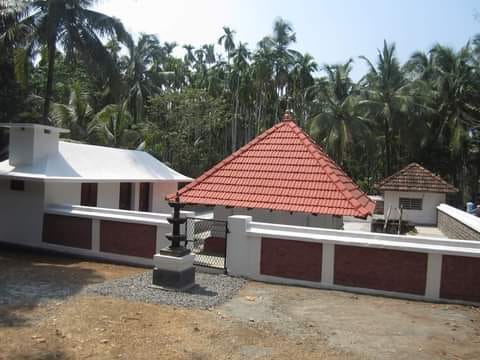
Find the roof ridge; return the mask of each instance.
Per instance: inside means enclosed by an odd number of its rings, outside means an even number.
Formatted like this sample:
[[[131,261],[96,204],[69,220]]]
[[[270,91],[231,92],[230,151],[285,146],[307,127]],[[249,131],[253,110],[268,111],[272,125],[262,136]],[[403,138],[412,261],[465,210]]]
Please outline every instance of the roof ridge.
[[[373,211],[374,204],[358,186],[320,146],[293,121],[287,120],[276,124],[262,133],[179,191],[179,195],[184,202],[211,205],[262,208],[266,209],[342,216],[347,215],[365,217]],[[268,158],[277,156],[286,160],[278,162]],[[308,165],[299,164],[296,159],[306,160]],[[166,199],[172,199],[176,194],[169,194]],[[253,162],[242,160],[252,157]],[[310,173],[310,169],[317,170]],[[301,186],[311,184],[313,186]]]
[[[187,192],[198,183],[206,179],[214,174],[223,167],[235,159],[260,141],[266,138],[277,129],[284,125],[286,123],[281,122],[276,124],[262,133],[240,148],[233,153],[226,157],[193,181],[188,184],[178,191],[178,195],[184,194]]]
[[[395,181],[401,181],[398,179],[402,176],[408,177],[409,176],[413,176],[417,179],[424,179],[423,187],[422,191],[443,192],[454,192],[459,191],[454,186],[450,184],[440,176],[427,169],[421,165],[415,162],[413,162],[391,175],[378,182],[378,183],[374,186],[380,190],[384,189],[389,190],[393,189],[385,189],[388,187],[396,187],[400,188],[401,186],[395,183]],[[428,182],[430,182],[430,186],[434,186],[430,189],[427,189],[428,185]],[[417,185],[417,190],[415,191],[420,191],[422,187]],[[411,171],[418,172],[412,174]],[[412,189],[416,188],[412,185]],[[439,188],[435,189],[435,186]],[[438,190],[434,191],[431,190]]]
[[[427,175],[429,175],[437,180],[441,182],[448,187],[453,187],[452,185],[445,181],[442,177],[437,174],[430,171],[424,167],[416,163],[412,163],[415,165],[419,167],[426,172]]]
[[[307,149],[314,157],[319,163],[322,168],[325,169],[326,165],[320,163],[319,159],[316,158],[315,154],[326,157],[328,161],[330,166],[332,166],[342,173],[344,176],[348,177],[346,173],[340,168],[320,146],[293,121],[290,121],[286,123],[293,125],[292,130],[296,128],[301,131],[298,133],[294,131],[295,135],[303,142]],[[330,178],[339,191],[341,191],[345,198],[352,206],[356,210],[362,207],[362,205],[346,188],[343,181],[339,179],[337,175],[330,172],[325,171],[326,175]],[[361,190],[355,182],[351,181],[357,190]],[[313,152],[310,145],[313,145],[315,149]],[[303,134],[304,140],[298,135]],[[333,174],[336,179],[331,178]]]

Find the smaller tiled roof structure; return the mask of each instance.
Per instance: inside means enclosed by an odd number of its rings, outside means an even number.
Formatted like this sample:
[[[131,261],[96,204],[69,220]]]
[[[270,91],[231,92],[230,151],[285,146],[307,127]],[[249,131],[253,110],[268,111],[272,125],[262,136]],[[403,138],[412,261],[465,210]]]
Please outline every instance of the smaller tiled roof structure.
[[[214,205],[252,209],[265,209],[277,211],[302,212],[322,215],[351,216],[365,218],[373,212],[375,204],[315,142],[297,126],[290,114],[286,113],[280,122],[264,132],[199,177],[195,181],[181,189],[178,193],[181,202],[192,204]],[[175,200],[176,194],[171,194],[166,199]]]
[[[444,193],[453,193],[458,192],[458,189],[448,183],[439,176],[434,174],[417,163],[411,163],[401,170],[377,183],[376,188],[382,191],[394,191],[417,192]]]

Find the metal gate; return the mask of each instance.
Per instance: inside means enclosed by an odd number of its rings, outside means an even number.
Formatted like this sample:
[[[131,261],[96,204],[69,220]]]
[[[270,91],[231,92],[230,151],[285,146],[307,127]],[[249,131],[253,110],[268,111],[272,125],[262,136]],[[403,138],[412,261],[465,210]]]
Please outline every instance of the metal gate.
[[[227,239],[228,229],[226,221],[215,220],[211,219],[197,218],[187,218],[186,226],[187,246],[195,255],[195,265],[198,265],[213,268],[226,270],[226,261]]]

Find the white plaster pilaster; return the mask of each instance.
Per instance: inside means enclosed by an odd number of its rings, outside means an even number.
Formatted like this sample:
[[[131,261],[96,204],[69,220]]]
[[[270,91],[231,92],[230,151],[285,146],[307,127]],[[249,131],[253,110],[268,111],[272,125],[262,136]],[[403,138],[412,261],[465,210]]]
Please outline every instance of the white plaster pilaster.
[[[100,220],[98,219],[92,219],[92,251],[99,252],[100,250]]]
[[[321,280],[322,284],[327,285],[333,285],[334,277],[334,251],[335,251],[334,247],[335,245],[331,243],[323,243],[322,248],[322,263]]]
[[[430,299],[438,299],[440,296],[441,276],[442,266],[442,254],[433,253],[428,254],[427,270],[426,283],[426,287],[425,296]]]
[[[132,183],[132,210],[137,211],[139,210],[139,201],[140,191],[139,193],[140,184],[138,183]]]
[[[260,252],[257,248],[253,251],[249,251],[249,246],[247,234],[247,230],[249,227],[252,220],[251,216],[236,215],[228,217],[228,225],[229,233],[227,237],[227,253],[226,262],[228,274],[245,276],[254,275],[259,270],[252,269],[251,264],[259,263],[255,268],[259,268],[260,256]]]

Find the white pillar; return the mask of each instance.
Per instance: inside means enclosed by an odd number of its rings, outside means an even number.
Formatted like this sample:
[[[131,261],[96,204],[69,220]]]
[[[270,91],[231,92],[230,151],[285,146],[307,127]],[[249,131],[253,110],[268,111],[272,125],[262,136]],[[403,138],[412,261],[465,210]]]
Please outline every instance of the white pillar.
[[[139,201],[140,191],[139,193],[140,184],[138,183],[132,183],[133,194],[132,195],[132,210],[137,211],[139,210]]]
[[[440,296],[441,276],[442,268],[442,254],[430,253],[428,255],[427,270],[426,283],[426,287],[425,296],[430,299],[438,299]]]
[[[325,285],[333,285],[334,275],[334,244],[328,243],[322,243],[322,264],[321,279],[321,283]]]
[[[227,272],[232,275],[243,276],[251,275],[252,272],[259,271],[250,268],[250,263],[255,263],[255,259],[249,259],[250,255],[248,247],[249,245],[247,241],[247,230],[249,227],[252,220],[251,216],[236,215],[228,217],[228,228],[229,232],[227,236],[227,253],[226,260]],[[259,260],[260,252],[258,252],[255,257]],[[257,267],[259,269],[259,263]]]
[[[100,250],[100,220],[98,219],[92,219],[92,251],[99,252]]]

